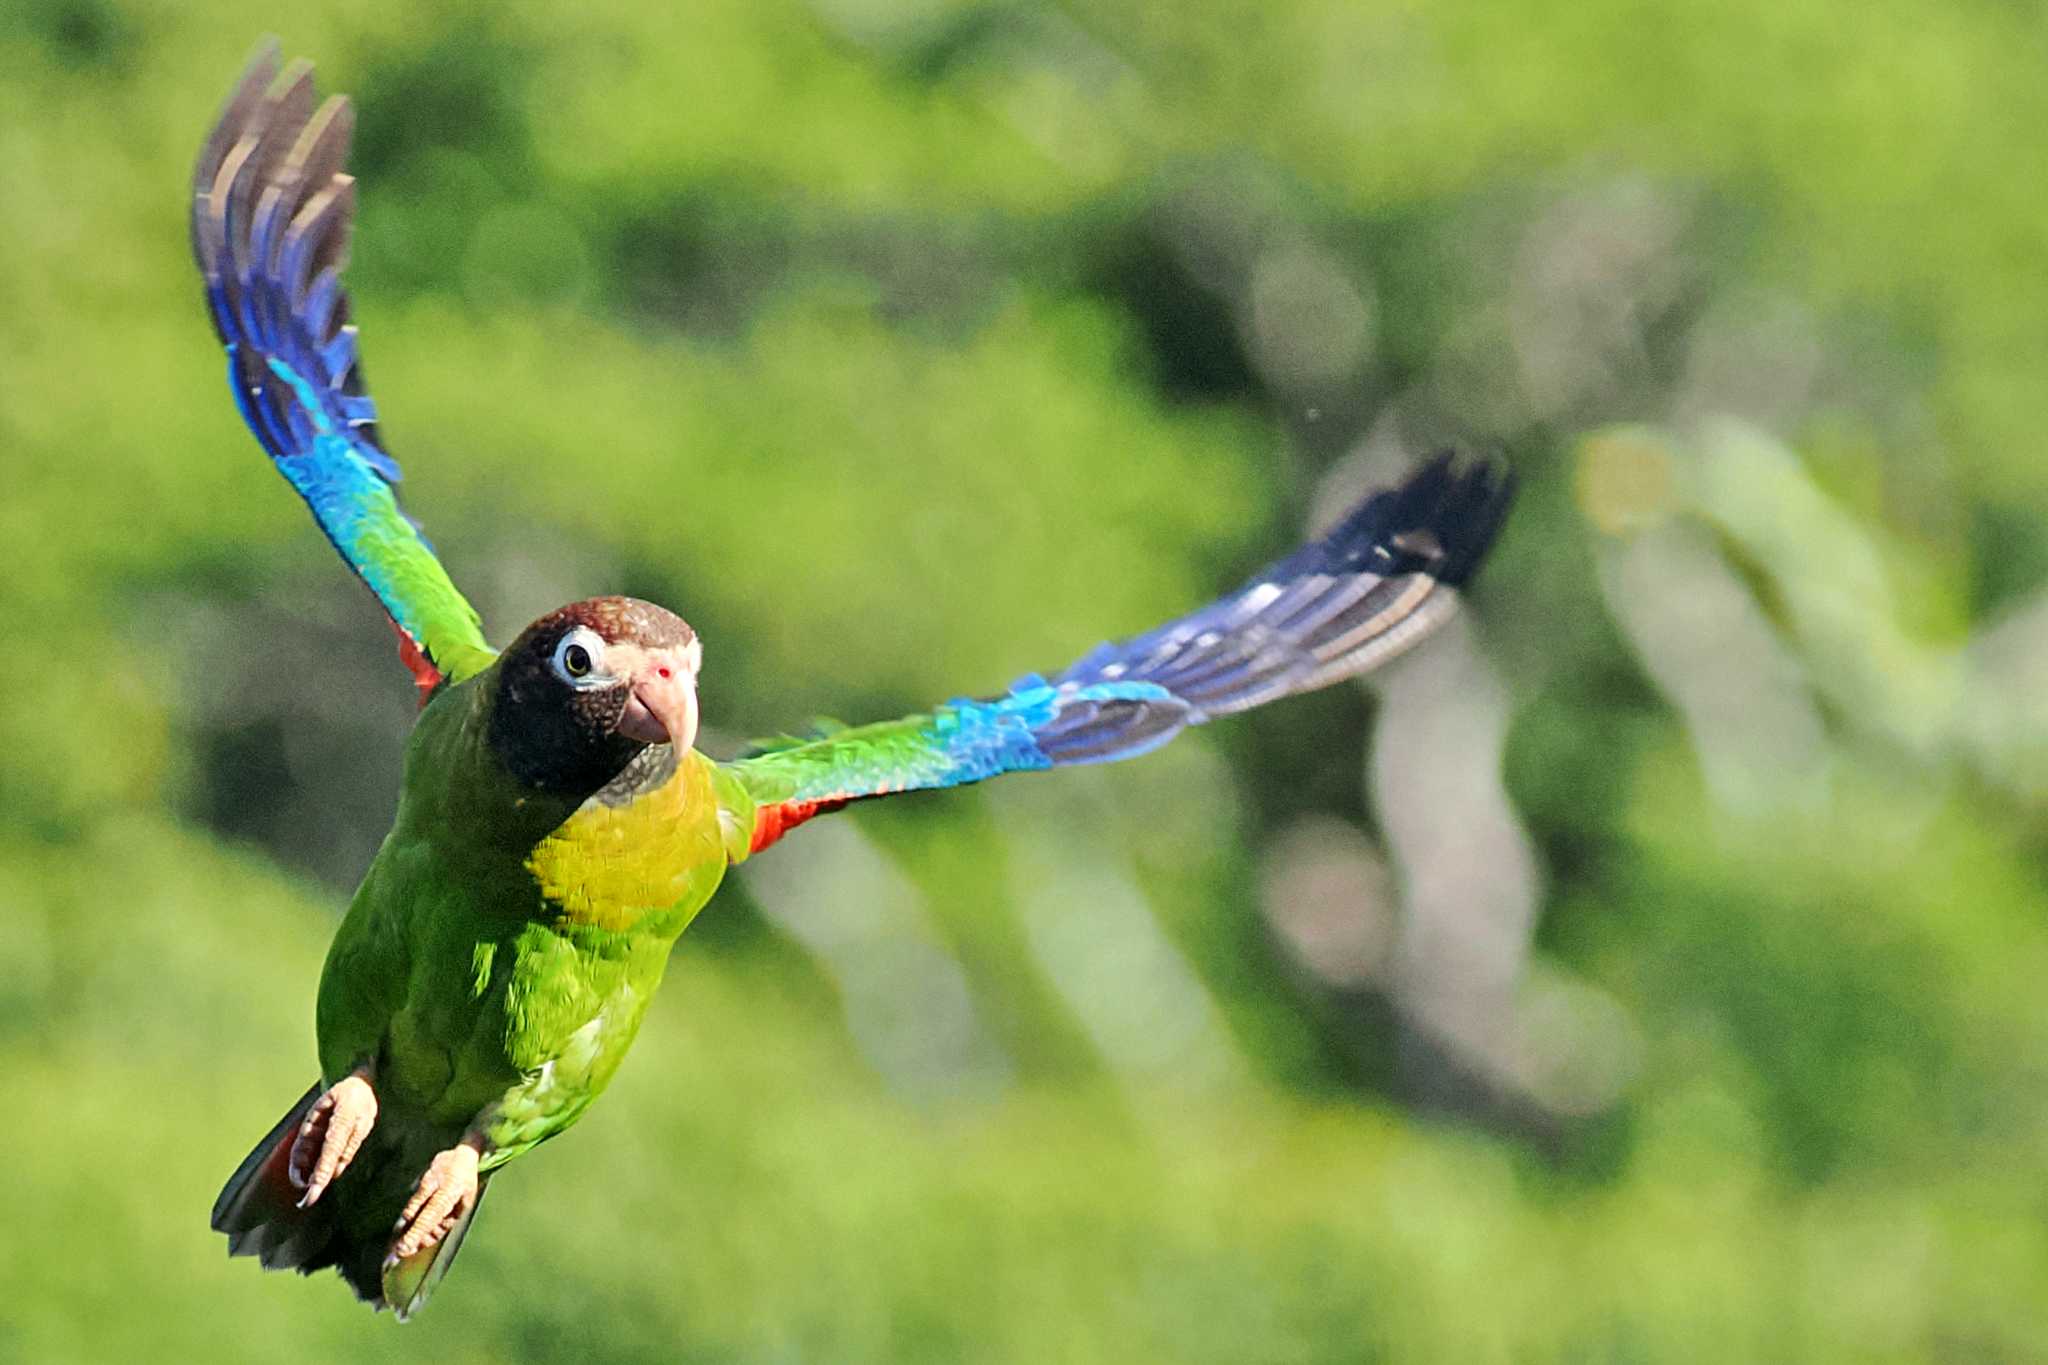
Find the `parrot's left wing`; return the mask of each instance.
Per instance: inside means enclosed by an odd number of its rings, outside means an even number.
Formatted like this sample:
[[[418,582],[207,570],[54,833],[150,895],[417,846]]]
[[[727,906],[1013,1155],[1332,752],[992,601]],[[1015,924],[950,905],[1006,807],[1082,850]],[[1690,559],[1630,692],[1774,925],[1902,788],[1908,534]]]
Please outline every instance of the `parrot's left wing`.
[[[399,467],[382,446],[357,354],[357,336],[342,283],[354,206],[354,179],[343,172],[354,116],[346,99],[336,95],[315,110],[310,64],[297,61],[280,75],[280,51],[273,39],[253,57],[200,154],[194,173],[191,232],[214,324],[227,351],[230,382],[244,418],[342,556],[377,596],[401,637],[401,652],[425,698],[445,677],[460,682],[492,661],[476,612],[454,586],[433,551],[395,500]]]
[[[1110,761],[1149,752],[1186,727],[1361,674],[1417,643],[1456,608],[1457,592],[1489,548],[1510,502],[1511,483],[1503,469],[1482,461],[1460,469],[1447,454],[1432,461],[1399,486],[1376,492],[1357,505],[1328,533],[1262,570],[1235,592],[1174,622],[1127,641],[1102,645],[1050,680],[1031,674],[994,699],[954,699],[928,714],[849,729],[807,742],[787,741],[724,766],[755,804],[752,849],[759,850],[813,815],[859,799],[902,791],[969,784],[1006,772]]]

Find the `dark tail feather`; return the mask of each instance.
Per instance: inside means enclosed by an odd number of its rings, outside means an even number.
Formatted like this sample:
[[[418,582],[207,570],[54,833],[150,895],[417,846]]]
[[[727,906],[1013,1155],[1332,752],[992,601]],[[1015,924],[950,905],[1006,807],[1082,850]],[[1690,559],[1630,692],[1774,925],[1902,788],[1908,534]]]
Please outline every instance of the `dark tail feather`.
[[[288,1165],[291,1142],[307,1111],[323,1091],[317,1081],[247,1156],[227,1182],[212,1208],[211,1227],[229,1237],[229,1256],[254,1255],[267,1269],[302,1268],[324,1249],[333,1236],[336,1220],[332,1200],[304,1209],[299,1207],[300,1192],[289,1180]]]
[[[382,1299],[394,1308],[397,1319],[403,1322],[423,1306],[450,1268],[483,1200],[489,1181],[488,1173],[480,1178],[477,1195],[470,1207],[439,1242],[401,1261],[385,1261],[381,1257],[360,1262],[355,1266],[344,1264],[342,1272],[362,1295],[363,1289],[357,1277],[366,1269],[378,1276]]]
[[[291,1141],[309,1108],[323,1091],[317,1082],[256,1146],[228,1180],[214,1206],[210,1225],[228,1236],[230,1256],[255,1255],[266,1269],[295,1269],[304,1275],[333,1266],[359,1297],[374,1308],[394,1307],[401,1321],[422,1306],[448,1270],[480,1204],[483,1190],[469,1212],[439,1243],[387,1268],[385,1262],[394,1223],[428,1157],[413,1159],[390,1146],[383,1132],[373,1132],[349,1167],[313,1208],[299,1208],[301,1193],[287,1175]]]

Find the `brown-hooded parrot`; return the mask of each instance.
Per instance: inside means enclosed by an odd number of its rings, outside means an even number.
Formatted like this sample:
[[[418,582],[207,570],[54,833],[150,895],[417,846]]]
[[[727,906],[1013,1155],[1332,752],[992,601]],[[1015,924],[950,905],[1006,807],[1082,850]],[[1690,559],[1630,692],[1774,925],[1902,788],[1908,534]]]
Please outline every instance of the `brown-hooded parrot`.
[[[1506,513],[1510,483],[1497,466],[1439,458],[1352,508],[1328,533],[1262,570],[1228,596],[1143,635],[1099,647],[1053,676],[1026,675],[1000,694],[716,762],[695,750],[701,643],[689,624],[659,605],[614,595],[572,603],[533,622],[500,654],[393,494],[397,474],[364,384],[342,281],[355,189],[344,169],[353,116],[343,97],[315,106],[309,65],[281,66],[275,42],[257,52],[197,159],[190,229],[241,415],[337,549],[386,610],[422,697],[394,823],[353,898],[327,955],[317,996],[318,1077],[229,1178],[212,1211],[212,1227],[269,1268],[336,1268],[363,1300],[413,1313],[450,1265],[491,1177],[510,1160],[571,1127],[613,1077],[661,980],[671,948],[729,869],[818,813],[884,794],[973,783],[1002,773],[1126,759],[1160,746],[1185,727],[1358,675],[1412,646],[1448,615]]]

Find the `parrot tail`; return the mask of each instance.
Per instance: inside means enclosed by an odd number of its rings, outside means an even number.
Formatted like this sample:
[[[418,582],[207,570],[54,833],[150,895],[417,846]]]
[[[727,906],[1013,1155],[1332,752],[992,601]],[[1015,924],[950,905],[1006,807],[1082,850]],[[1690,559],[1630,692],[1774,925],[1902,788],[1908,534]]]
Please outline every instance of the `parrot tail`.
[[[212,1208],[211,1229],[228,1235],[230,1256],[255,1255],[266,1269],[302,1268],[332,1240],[336,1219],[336,1201],[328,1199],[310,1208],[299,1208],[300,1193],[287,1174],[292,1141],[305,1116],[324,1089],[317,1081],[245,1158],[227,1182]]]
[[[333,1266],[361,1300],[378,1309],[392,1306],[401,1322],[420,1308],[448,1271],[480,1205],[489,1177],[483,1177],[469,1211],[436,1243],[401,1261],[386,1263],[394,1224],[428,1158],[413,1160],[373,1132],[346,1171],[330,1185],[322,1199],[310,1208],[300,1207],[301,1192],[287,1174],[292,1141],[306,1114],[324,1090],[317,1081],[247,1156],[226,1183],[212,1210],[211,1227],[229,1238],[229,1256],[255,1255],[266,1269],[295,1269],[307,1275]]]

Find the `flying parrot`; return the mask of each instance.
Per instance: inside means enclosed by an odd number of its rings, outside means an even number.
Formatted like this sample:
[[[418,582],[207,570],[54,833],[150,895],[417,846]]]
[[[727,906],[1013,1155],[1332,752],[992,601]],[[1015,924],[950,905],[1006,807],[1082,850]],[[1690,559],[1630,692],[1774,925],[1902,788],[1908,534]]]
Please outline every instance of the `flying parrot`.
[[[394,824],[353,897],[326,956],[317,996],[318,1077],[226,1182],[210,1218],[234,1254],[307,1273],[332,1265],[364,1301],[411,1315],[448,1270],[490,1180],[506,1163],[571,1127],[614,1076],[660,983],[672,947],[728,871],[817,814],[885,794],[969,784],[1004,773],[1125,759],[1156,749],[1186,727],[1358,675],[1411,647],[1448,616],[1507,512],[1511,483],[1498,466],[1441,457],[1356,505],[1327,534],[1268,566],[1231,594],[1141,636],[1100,646],[1053,676],[1026,675],[996,697],[951,699],[926,713],[773,745],[722,763],[695,750],[702,643],[684,619],[649,602],[611,595],[572,603],[533,622],[500,653],[393,493],[400,472],[381,437],[342,283],[355,197],[345,166],[354,117],[343,96],[315,105],[310,65],[283,67],[274,40],[253,57],[198,157],[193,184],[192,242],[240,413],[337,550],[385,608],[421,697]]]

